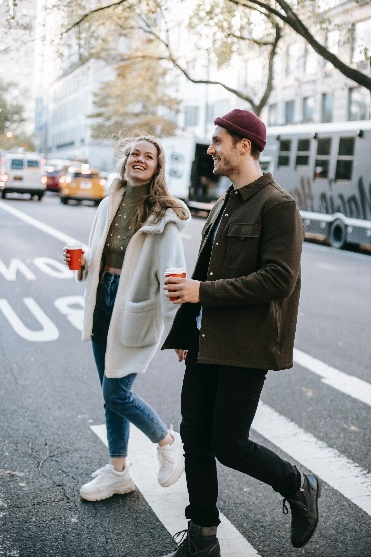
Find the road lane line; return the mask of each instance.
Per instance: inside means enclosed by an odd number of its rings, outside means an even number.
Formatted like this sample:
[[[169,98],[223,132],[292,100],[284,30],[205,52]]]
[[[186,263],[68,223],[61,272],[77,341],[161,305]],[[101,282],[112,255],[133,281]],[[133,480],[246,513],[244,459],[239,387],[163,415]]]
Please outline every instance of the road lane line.
[[[349,375],[334,368],[317,359],[316,359],[297,349],[294,349],[294,362],[303,367],[322,377],[321,381],[326,384],[345,394],[366,404],[371,406],[371,384],[353,375]]]
[[[52,227],[12,207],[1,201],[0,202],[0,208],[12,214],[18,218],[31,225],[56,238],[60,240],[65,243],[74,242],[79,241],[74,238],[68,235],[63,233]],[[192,240],[191,234],[181,233],[181,237],[186,240]],[[83,244],[85,250],[88,246]]]
[[[174,486],[166,488],[161,487],[157,481],[157,473],[158,463],[155,445],[149,441],[147,437],[131,424],[129,447],[129,460],[133,465],[130,471],[133,480],[144,497],[159,519],[171,535],[187,528],[187,522],[184,516],[184,510],[188,502],[188,496],[185,477],[184,473]],[[223,557],[260,557],[257,552],[224,515],[220,514],[221,523],[218,529],[218,537]],[[105,425],[90,426],[93,431],[107,447],[106,429]]]
[[[1,201],[0,202],[0,208],[6,211],[27,223],[31,225],[61,241],[67,243],[79,241],[72,237],[68,235],[63,233],[52,227],[10,206]],[[83,244],[83,249],[87,249],[87,245]]]
[[[324,480],[329,485],[371,516],[371,473],[361,467],[350,459],[342,455],[336,450],[331,448],[325,443],[317,439],[311,434],[306,432],[294,423],[260,401],[260,403],[251,428]]]

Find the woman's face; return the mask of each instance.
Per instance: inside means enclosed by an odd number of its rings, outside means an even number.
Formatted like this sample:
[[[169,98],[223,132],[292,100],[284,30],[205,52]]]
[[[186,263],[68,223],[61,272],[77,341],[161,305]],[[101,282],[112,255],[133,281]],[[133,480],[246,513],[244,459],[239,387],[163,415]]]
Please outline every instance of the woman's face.
[[[152,178],[157,169],[158,163],[158,158],[157,147],[149,141],[141,140],[134,145],[128,157],[125,174],[127,179],[134,185],[142,185],[148,183]]]

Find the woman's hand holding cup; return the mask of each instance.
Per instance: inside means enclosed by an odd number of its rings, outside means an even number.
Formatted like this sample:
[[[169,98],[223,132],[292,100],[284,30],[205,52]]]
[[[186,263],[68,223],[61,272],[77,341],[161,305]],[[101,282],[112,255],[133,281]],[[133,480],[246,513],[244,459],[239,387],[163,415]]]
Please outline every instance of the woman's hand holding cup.
[[[85,253],[83,249],[81,243],[74,242],[66,245],[63,251],[63,255],[65,263],[69,268],[71,270],[79,270],[85,266],[86,261],[84,253]]]

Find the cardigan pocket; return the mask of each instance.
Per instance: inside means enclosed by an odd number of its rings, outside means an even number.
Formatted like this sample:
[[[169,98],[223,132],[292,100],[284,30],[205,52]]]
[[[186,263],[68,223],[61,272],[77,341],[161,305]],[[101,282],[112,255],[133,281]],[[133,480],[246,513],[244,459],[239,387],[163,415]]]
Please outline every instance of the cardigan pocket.
[[[156,304],[153,300],[148,300],[136,303],[132,302],[126,302],[123,312],[121,333],[120,338],[123,346],[135,348],[150,346],[154,344],[158,341],[160,328],[158,322]]]
[[[227,242],[224,266],[229,268],[249,270],[255,267],[258,256],[258,251],[261,228],[261,224],[257,223],[248,224],[242,223],[233,223],[229,225],[227,233]]]

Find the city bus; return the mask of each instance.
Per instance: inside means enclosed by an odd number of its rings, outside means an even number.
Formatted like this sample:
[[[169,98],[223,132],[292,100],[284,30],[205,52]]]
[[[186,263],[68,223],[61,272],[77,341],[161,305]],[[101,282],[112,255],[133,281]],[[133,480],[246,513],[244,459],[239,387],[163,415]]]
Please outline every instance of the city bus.
[[[308,236],[318,237],[327,240],[334,248],[344,248],[347,244],[371,246],[371,121],[354,121],[347,122],[312,124],[301,124],[267,128],[267,144],[263,154],[273,158],[275,180],[294,197],[300,210]]]

